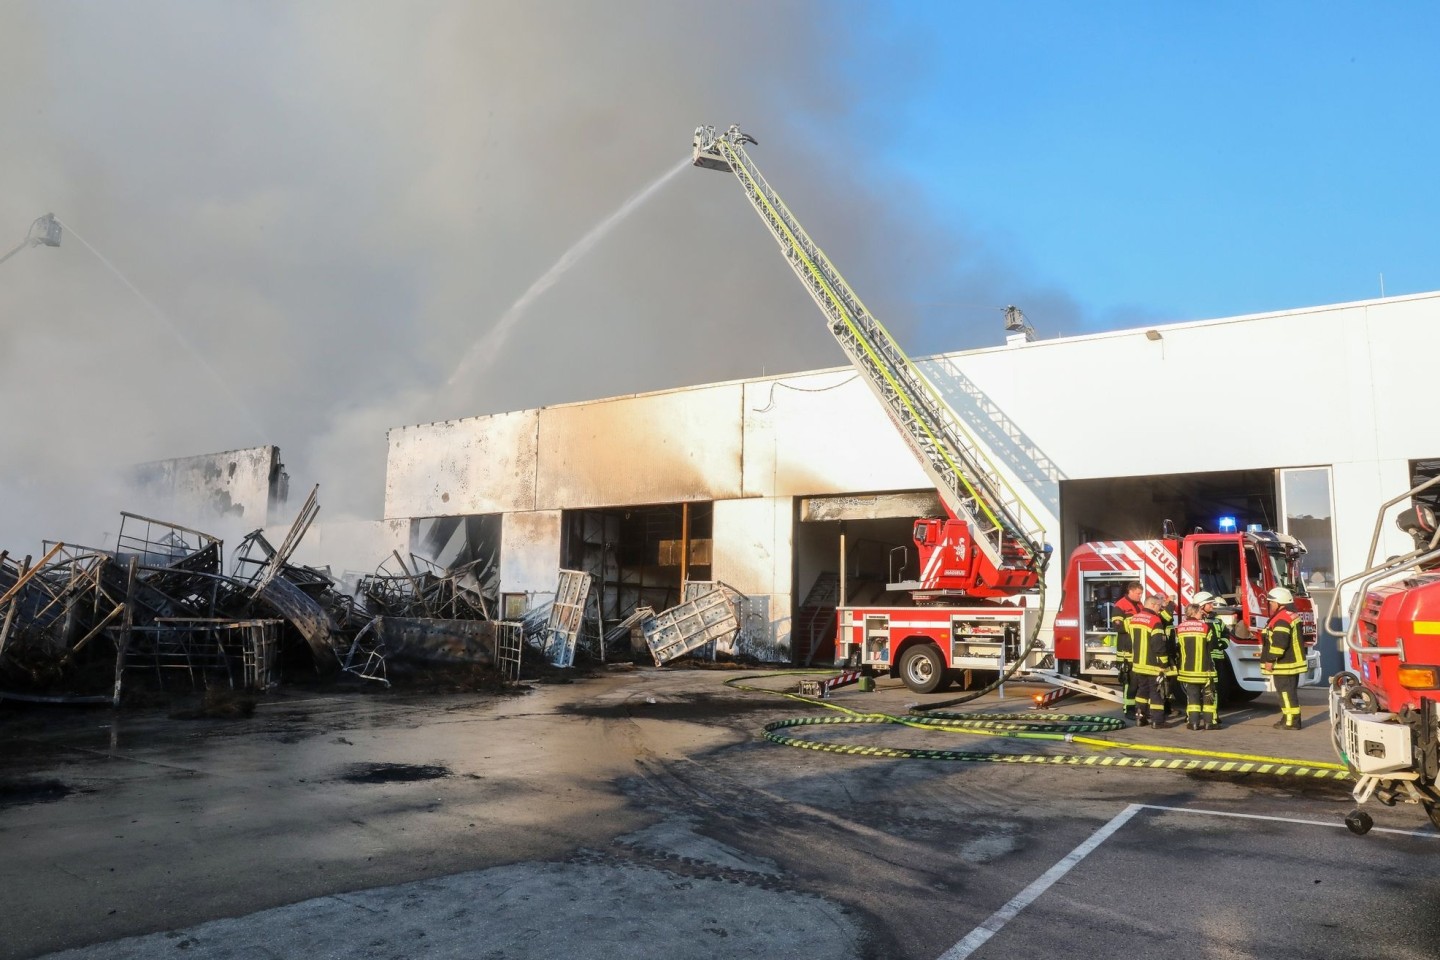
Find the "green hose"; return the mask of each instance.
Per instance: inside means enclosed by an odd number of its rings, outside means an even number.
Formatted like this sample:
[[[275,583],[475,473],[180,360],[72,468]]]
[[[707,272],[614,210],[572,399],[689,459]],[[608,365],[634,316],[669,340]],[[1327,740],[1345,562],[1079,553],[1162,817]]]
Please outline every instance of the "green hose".
[[[1102,739],[1084,735],[1124,729],[1125,723],[1120,718],[1096,715],[975,713],[928,713],[906,716],[860,712],[823,700],[748,684],[744,681],[784,676],[815,675],[815,671],[784,671],[736,677],[725,684],[739,690],[767,693],[835,711],[844,715],[800,717],[771,722],[762,729],[765,739],[781,745],[820,752],[884,758],[1175,770],[1183,772],[1200,771],[1237,775],[1252,774],[1311,779],[1349,780],[1349,770],[1341,764]],[[1084,754],[1015,753],[1008,752],[909,748],[833,743],[806,739],[779,732],[804,726],[893,725],[936,731],[1030,741],[1046,741],[1076,744],[1101,751],[1124,750],[1167,755],[1162,757],[1136,757],[1103,752]]]

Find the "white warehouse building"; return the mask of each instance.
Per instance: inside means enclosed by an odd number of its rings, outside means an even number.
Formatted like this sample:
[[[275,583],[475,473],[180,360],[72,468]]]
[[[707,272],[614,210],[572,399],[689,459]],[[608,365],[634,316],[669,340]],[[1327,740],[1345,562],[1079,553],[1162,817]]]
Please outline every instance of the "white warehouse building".
[[[385,518],[411,522],[411,543],[441,561],[461,551],[495,556],[501,595],[532,597],[553,592],[559,568],[586,569],[596,576],[603,618],[612,623],[642,602],[660,609],[678,602],[684,580],[721,580],[749,599],[739,650],[767,661],[803,661],[818,646],[810,615],[839,580],[842,540],[848,599],[880,590],[912,553],[910,521],[941,512],[932,485],[855,370],[842,367],[396,428],[388,436]],[[1440,292],[1288,311],[1020,343],[930,357],[917,363],[1043,524],[1056,553],[1049,570],[1047,623],[1059,603],[1066,555],[1087,540],[1154,538],[1168,519],[1183,531],[1230,521],[1292,533],[1308,544],[1303,573],[1321,610],[1337,580],[1365,565],[1378,505],[1440,469],[1440,428],[1422,412],[1432,398],[1429,370],[1440,350]],[[1382,533],[1381,555],[1409,549],[1404,536],[1388,526]]]

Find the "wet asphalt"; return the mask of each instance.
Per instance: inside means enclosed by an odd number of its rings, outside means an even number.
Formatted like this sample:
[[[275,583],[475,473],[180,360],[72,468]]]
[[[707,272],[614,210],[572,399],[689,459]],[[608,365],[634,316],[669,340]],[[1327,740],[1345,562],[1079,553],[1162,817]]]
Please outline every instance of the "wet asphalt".
[[[638,669],[502,696],[300,691],[265,699],[250,718],[176,720],[159,711],[0,709],[0,957],[484,957],[657,957],[1000,958],[1161,950],[1205,957],[1433,958],[1440,938],[1440,837],[1416,807],[1375,810],[1376,832],[1355,838],[1340,823],[1352,804],[1342,784],[1168,771],[889,759],[813,752],[772,745],[756,735],[765,721],[824,711],[778,697],[725,688],[725,671]],[[1193,746],[1250,754],[1332,761],[1321,690],[1304,690],[1305,730],[1277,732],[1269,696],[1228,711],[1224,731],[1124,729],[1113,740]],[[885,726],[803,728],[808,738],[848,744],[1068,752],[1088,749]],[[917,699],[891,680],[874,693],[842,689],[833,701],[859,710],[900,713]],[[1025,712],[1032,687],[1010,685],[1005,696],[962,708]],[[1114,714],[1112,705],[1072,698],[1057,710]],[[792,677],[758,682],[783,691]]]

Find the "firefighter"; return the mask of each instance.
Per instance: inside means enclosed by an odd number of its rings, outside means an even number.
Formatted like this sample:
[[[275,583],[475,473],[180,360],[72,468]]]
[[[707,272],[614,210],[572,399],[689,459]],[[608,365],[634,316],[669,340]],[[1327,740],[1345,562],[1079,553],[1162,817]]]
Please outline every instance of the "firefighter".
[[[1160,619],[1168,640],[1170,649],[1174,652],[1176,641],[1176,620],[1177,602],[1174,596],[1167,597],[1160,594],[1152,594],[1150,600],[1157,604],[1156,612]],[[1186,713],[1184,690],[1181,684],[1165,678],[1160,685],[1161,692],[1164,703],[1164,714],[1167,721],[1173,714]]]
[[[1215,612],[1215,607],[1221,600],[1205,590],[1192,596],[1192,601],[1199,609],[1200,618],[1207,624],[1209,655],[1214,665],[1214,678],[1210,685],[1210,696],[1205,706],[1205,711],[1208,715],[1208,724],[1210,729],[1218,729],[1223,725],[1218,717],[1219,665],[1226,659],[1231,632],[1228,626]]]
[[[1203,619],[1200,605],[1192,603],[1185,608],[1185,616],[1177,626],[1174,644],[1176,679],[1184,686],[1186,725],[1189,730],[1209,730],[1214,708],[1214,691],[1216,676],[1216,667],[1211,655],[1211,636],[1209,624]]]
[[[1132,668],[1132,653],[1128,625],[1129,618],[1143,609],[1142,601],[1143,587],[1138,581],[1131,581],[1126,586],[1126,594],[1113,605],[1110,621],[1114,644],[1116,648],[1117,678],[1122,690],[1125,717],[1132,719],[1136,716],[1136,701]]]
[[[1170,650],[1168,638],[1159,614],[1163,603],[1158,598],[1152,597],[1146,600],[1144,609],[1130,617],[1127,623],[1131,649],[1137,726],[1150,725],[1157,729],[1165,728],[1164,703],[1161,684],[1170,666]]]
[[[1299,619],[1291,607],[1294,601],[1292,592],[1283,587],[1274,587],[1266,595],[1269,620],[1264,631],[1261,657],[1263,673],[1273,678],[1274,686],[1281,702],[1281,719],[1274,724],[1278,728],[1295,731],[1301,730],[1301,711],[1298,701],[1299,677],[1307,670]]]

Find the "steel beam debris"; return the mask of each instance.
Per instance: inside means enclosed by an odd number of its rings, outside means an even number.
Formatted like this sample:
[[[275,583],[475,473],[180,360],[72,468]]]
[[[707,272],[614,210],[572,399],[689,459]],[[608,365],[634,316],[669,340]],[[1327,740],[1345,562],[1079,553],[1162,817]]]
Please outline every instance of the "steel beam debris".
[[[584,627],[586,655],[605,660],[604,650],[630,635],[632,649],[662,665],[685,655],[710,655],[737,635],[747,599],[719,581],[686,582],[681,604],[659,613],[643,604],[610,623],[588,613],[594,579],[586,570],[561,570],[553,600],[514,611],[512,620],[493,619],[495,585],[472,552],[448,569],[417,554],[394,553],[346,594],[328,569],[293,563],[296,551],[319,511],[318,486],[306,500],[278,548],[258,529],[241,538],[226,572],[225,544],[215,535],[159,519],[124,512],[113,550],[47,542],[38,561],[0,551],[0,698],[52,703],[120,703],[127,686],[138,683],[165,691],[204,689],[268,691],[281,682],[281,668],[301,667],[390,685],[390,661],[475,665],[512,684],[520,679],[525,645],[554,668],[572,669]]]

